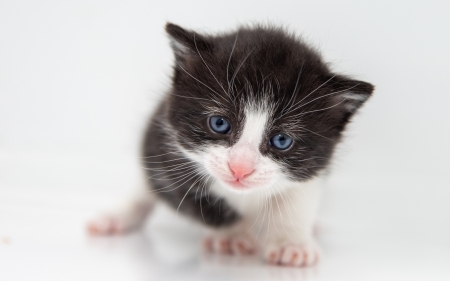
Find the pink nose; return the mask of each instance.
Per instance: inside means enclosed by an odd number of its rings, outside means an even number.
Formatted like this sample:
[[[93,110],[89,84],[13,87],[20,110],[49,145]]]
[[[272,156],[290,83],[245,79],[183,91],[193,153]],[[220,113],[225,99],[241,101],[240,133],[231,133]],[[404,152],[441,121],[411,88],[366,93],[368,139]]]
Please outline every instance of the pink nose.
[[[236,179],[237,180],[241,180],[245,177],[251,174],[254,170],[254,169],[253,165],[245,165],[241,164],[229,163],[229,166],[231,171]]]

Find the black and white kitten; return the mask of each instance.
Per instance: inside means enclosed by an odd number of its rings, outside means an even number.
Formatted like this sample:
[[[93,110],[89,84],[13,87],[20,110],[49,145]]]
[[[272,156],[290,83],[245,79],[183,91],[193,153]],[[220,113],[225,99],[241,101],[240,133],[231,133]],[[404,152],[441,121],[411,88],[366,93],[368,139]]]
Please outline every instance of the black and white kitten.
[[[136,202],[127,213],[92,222],[89,227],[92,233],[107,234],[122,232],[140,225],[156,198],[164,201],[178,211],[204,224],[210,230],[204,245],[213,252],[243,254],[255,252],[257,241],[263,241],[260,246],[265,260],[269,263],[296,266],[312,265],[319,260],[319,250],[313,236],[313,227],[321,189],[321,182],[345,127],[354,113],[371,96],[373,85],[331,72],[318,53],[296,37],[279,28],[259,26],[241,28],[236,31],[215,36],[196,33],[170,23],[165,26],[175,55],[175,62],[172,85],[152,118],[144,139],[143,156],[149,186],[153,192]]]

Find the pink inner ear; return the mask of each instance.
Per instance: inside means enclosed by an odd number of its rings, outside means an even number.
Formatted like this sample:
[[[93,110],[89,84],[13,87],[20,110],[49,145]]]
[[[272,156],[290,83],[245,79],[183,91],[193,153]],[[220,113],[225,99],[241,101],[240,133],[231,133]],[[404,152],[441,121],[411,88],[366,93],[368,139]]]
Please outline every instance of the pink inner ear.
[[[231,172],[234,177],[238,180],[240,180],[249,175],[255,170],[255,166],[259,157],[259,151],[252,146],[248,144],[237,144],[231,150],[228,164]]]

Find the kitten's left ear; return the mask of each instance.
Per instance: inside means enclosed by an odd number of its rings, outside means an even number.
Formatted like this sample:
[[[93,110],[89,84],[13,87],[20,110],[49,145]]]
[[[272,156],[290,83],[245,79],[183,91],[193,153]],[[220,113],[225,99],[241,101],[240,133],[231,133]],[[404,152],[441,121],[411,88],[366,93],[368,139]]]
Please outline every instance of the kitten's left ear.
[[[369,98],[372,94],[375,87],[371,84],[363,81],[353,80],[343,76],[336,75],[328,79],[328,87],[331,92],[329,96],[329,105],[326,111],[333,120],[334,118],[336,133],[339,134],[343,130],[353,115]]]
[[[212,49],[212,45],[206,37],[192,31],[184,29],[177,25],[171,23],[167,23],[165,29],[169,35],[171,40],[171,46],[174,52],[178,59],[185,59],[190,56],[196,55],[200,52],[208,51]]]
[[[336,75],[331,78],[329,84],[332,88],[333,94],[329,97],[331,97],[333,110],[335,112],[339,112],[342,117],[340,121],[344,124],[348,122],[350,118],[369,98],[374,90],[374,86],[371,84],[366,82],[350,79],[346,77]]]

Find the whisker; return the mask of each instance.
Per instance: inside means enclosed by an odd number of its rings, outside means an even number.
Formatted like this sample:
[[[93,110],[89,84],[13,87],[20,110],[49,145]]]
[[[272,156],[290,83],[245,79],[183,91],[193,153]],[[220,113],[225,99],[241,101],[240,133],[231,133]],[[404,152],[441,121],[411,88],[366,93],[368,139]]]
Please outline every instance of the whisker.
[[[318,90],[330,81],[336,76],[334,74],[333,76],[319,86],[314,90],[307,95],[299,101],[292,105],[288,111],[280,117],[280,118],[285,115],[291,112],[293,112],[292,111],[296,105],[301,104],[301,102],[307,98],[312,94]]]
[[[272,196],[275,198],[278,208],[281,218],[283,222],[286,220],[284,217],[280,208],[276,194],[275,194]],[[289,237],[292,241],[294,241],[291,236],[290,233],[291,232],[287,230],[286,227],[285,223],[281,223],[283,227],[285,232]],[[275,189],[281,195],[280,191],[276,186]],[[290,212],[289,208],[285,208],[289,210]],[[285,205],[286,207],[286,202]],[[275,193],[275,191],[273,192]],[[292,216],[291,217],[292,219]],[[292,223],[292,220],[291,221]]]
[[[228,77],[229,71],[229,67],[232,56],[233,53],[235,48],[238,37],[238,33],[237,31],[234,43],[228,60],[226,72],[227,76],[228,90],[228,94],[230,91],[230,82]]]
[[[255,225],[257,222],[260,216],[262,210],[261,197],[261,191],[262,190],[258,189],[258,202],[259,210],[258,215],[255,220],[251,226],[247,231],[246,234],[248,234]]]
[[[169,165],[162,167],[142,167],[142,169],[152,171],[159,171],[157,172],[164,171],[172,171],[177,169],[178,168],[185,167],[183,166],[193,165],[193,163],[191,162],[185,162],[185,163],[170,165]],[[167,170],[168,169],[170,170]]]
[[[189,167],[182,171],[177,171],[179,172],[169,174],[162,177],[157,178],[156,175],[149,177],[149,179],[152,179],[160,181],[167,180],[175,180],[179,178],[184,176],[186,173],[187,172],[192,171],[198,168],[194,167]]]
[[[320,134],[305,128],[300,129],[303,130],[305,130],[311,133],[319,136],[331,141],[335,141],[333,139],[326,137]]]
[[[356,85],[346,89],[334,92],[320,96],[312,100],[301,105],[297,108],[296,108],[297,110],[302,107],[308,104],[324,97],[337,94],[348,91],[359,85],[360,84],[356,84]]]
[[[264,191],[262,205],[264,209],[264,211],[261,224],[260,225],[257,234],[256,232],[256,237],[259,237],[259,234],[266,219],[267,206],[267,202],[268,200],[265,195],[266,194],[265,190],[261,190]]]
[[[332,106],[326,108],[314,110],[306,112],[303,112],[299,114],[302,116],[310,113],[317,112],[318,112],[330,109],[339,105],[344,102],[348,98],[344,98],[343,100],[336,104]]]
[[[170,192],[175,190],[190,180],[196,176],[197,176],[197,170],[195,170],[193,171],[188,173],[181,179],[169,185],[162,188],[157,189],[153,190],[153,192],[157,192],[161,190],[164,190],[160,192]],[[174,188],[170,190],[165,190],[166,189],[171,186],[175,184],[180,182],[186,178],[190,178],[189,179],[185,181],[181,184]]]
[[[168,155],[168,154],[179,153],[179,154],[182,152],[176,151],[172,151],[174,152],[169,152],[157,155],[148,156],[140,157],[141,158],[152,158]]]
[[[201,180],[201,178],[199,178],[195,180],[194,183],[192,183],[188,190],[186,192],[177,208],[177,215],[179,211],[179,209],[181,206],[184,200],[190,191],[199,180]]]
[[[221,96],[217,93],[217,92],[195,77],[184,69],[178,61],[176,61],[176,62],[181,69],[192,78],[196,81],[204,86],[217,95],[217,98]],[[210,100],[199,98],[196,99],[211,101]],[[223,105],[220,102],[213,100],[212,100],[221,105]],[[172,93],[171,93],[172,95],[174,94]],[[183,97],[182,95],[181,97]]]
[[[304,62],[303,60],[299,73],[297,77],[296,83],[292,94],[290,99],[287,104],[283,108],[281,112],[284,113],[284,111],[291,103],[296,95],[297,91],[297,88],[300,76],[301,75],[304,64]]]
[[[234,83],[234,81],[239,71],[245,62],[249,57],[251,54],[255,49],[256,48],[252,48],[250,51],[239,65],[236,70],[231,80],[231,85],[235,84]]]
[[[197,46],[195,36],[195,32],[194,35],[194,42],[197,52],[205,66],[206,66],[210,73],[222,89],[227,96],[227,90],[226,92],[222,85],[217,79],[201,55],[199,51]]]
[[[153,162],[142,161],[142,163],[153,164],[160,164],[165,163],[172,162],[176,161],[190,159],[187,157],[183,157],[179,158],[171,159],[165,161],[161,161]]]

